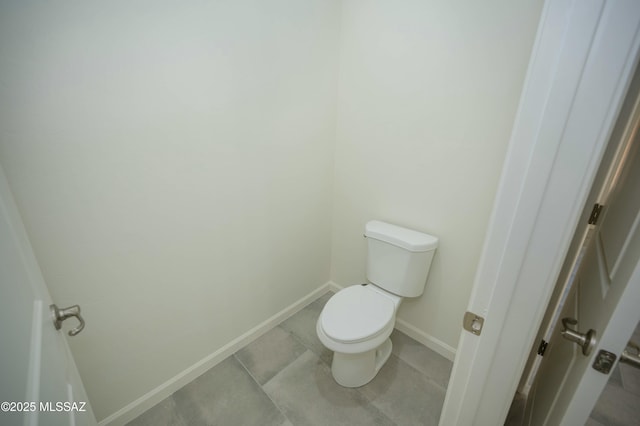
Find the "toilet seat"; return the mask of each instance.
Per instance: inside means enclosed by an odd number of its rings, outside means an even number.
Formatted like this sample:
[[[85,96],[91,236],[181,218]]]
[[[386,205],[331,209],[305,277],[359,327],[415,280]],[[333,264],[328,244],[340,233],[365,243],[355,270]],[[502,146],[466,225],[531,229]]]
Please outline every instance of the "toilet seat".
[[[388,329],[389,325],[395,321],[395,305],[393,301],[379,292],[368,288],[369,286],[356,285],[344,289],[335,294],[325,305],[320,320],[320,324],[326,336],[340,343],[356,343],[371,339]]]

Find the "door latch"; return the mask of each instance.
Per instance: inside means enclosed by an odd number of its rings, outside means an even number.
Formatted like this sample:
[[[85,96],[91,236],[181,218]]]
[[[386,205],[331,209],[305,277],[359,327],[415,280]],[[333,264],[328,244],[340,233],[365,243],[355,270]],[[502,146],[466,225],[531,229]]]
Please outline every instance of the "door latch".
[[[466,311],[463,320],[463,328],[468,331],[475,335],[480,335],[483,327],[484,322],[484,318],[477,315],[471,312]]]
[[[601,349],[595,359],[592,366],[595,370],[604,374],[609,374],[616,360],[616,355],[603,349]]]
[[[610,372],[617,358],[615,354],[602,349],[601,349],[596,357],[592,366],[594,369],[602,373],[607,374]],[[619,362],[627,364],[640,369],[640,346],[630,341],[620,356]]]

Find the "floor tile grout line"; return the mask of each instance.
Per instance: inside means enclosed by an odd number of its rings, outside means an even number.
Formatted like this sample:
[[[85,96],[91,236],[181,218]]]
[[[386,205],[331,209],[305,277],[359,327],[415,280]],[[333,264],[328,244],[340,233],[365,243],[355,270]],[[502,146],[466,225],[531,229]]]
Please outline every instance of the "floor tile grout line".
[[[312,347],[308,346],[298,335],[279,326],[283,323],[274,326],[278,328],[279,327],[284,331],[292,338],[299,343],[305,348],[305,351],[278,371],[277,373],[262,385],[259,384],[255,378],[254,379],[262,389],[264,393],[265,393],[281,412],[282,412],[281,408],[269,395],[264,389],[265,385],[280,375],[289,367],[293,364],[305,354],[308,352],[331,370],[331,365],[322,358],[320,354],[315,353]],[[366,401],[378,411],[378,414],[382,416],[395,426],[397,424],[391,419],[381,410],[373,402],[369,397],[360,390],[360,387],[356,388],[352,388]],[[293,424],[290,419],[289,420],[284,413],[282,414]],[[241,363],[246,370],[248,368]],[[418,373],[424,375],[423,373],[418,371]],[[405,361],[399,360],[405,363]]]
[[[330,367],[330,364],[323,360],[321,355],[316,353],[313,349],[313,348],[305,344],[304,341],[297,336],[293,333],[287,331],[287,333],[289,333],[291,337],[303,346],[309,351],[316,356],[324,363]]]
[[[331,367],[328,363],[323,360],[313,351],[308,347],[304,352],[289,363],[284,367],[262,386],[266,386],[270,381],[275,379],[282,374],[297,361],[308,352],[312,356],[318,359],[322,363],[330,369]],[[384,413],[380,408],[376,406],[370,398],[361,391],[359,386],[359,388],[346,388],[348,389],[352,389],[358,393],[362,399],[366,401],[370,405],[375,408],[379,415],[384,417],[389,423],[393,425],[398,426],[396,422],[395,422]],[[273,403],[280,409],[277,403]],[[264,391],[267,395],[269,394],[265,391]],[[287,418],[292,424],[291,420]]]
[[[443,390],[446,394],[446,388],[444,388],[436,382],[430,377],[417,369],[405,361],[395,354],[392,353],[391,356],[396,357],[397,361],[403,363],[409,368],[415,371],[419,375],[423,377],[431,384],[435,386],[439,390]],[[353,389],[357,391],[366,401],[378,410],[380,414],[381,414],[393,424],[396,425],[398,424],[390,418],[375,404],[375,400],[370,399],[362,390],[367,384],[372,382],[368,382],[368,383],[362,386]],[[376,375],[371,381],[375,380]],[[384,364],[381,368],[384,368]]]
[[[306,344],[301,338],[294,333],[280,326],[284,323],[284,322],[292,318],[293,316],[283,321],[273,327],[274,328],[278,327],[305,348],[305,351],[288,363],[273,376],[262,385],[259,382],[255,376],[250,372],[248,368],[236,354],[247,346],[241,348],[232,355],[240,364],[242,367],[249,375],[255,383],[259,386],[261,390],[284,417],[289,422],[293,425],[293,422],[287,416],[283,410],[272,398],[264,388],[265,385],[278,376],[291,365],[307,352],[308,352],[315,356],[326,365],[328,364],[322,359],[320,355],[316,354],[311,347]],[[319,299],[319,298],[311,302],[301,309],[298,313],[308,308]],[[370,401],[367,397],[366,401]]]
[[[259,382],[249,370],[247,366],[236,356],[237,352],[232,355],[239,363],[242,367],[249,375],[253,381],[257,384],[260,389],[277,409],[281,413],[285,419],[287,421],[293,425],[293,423],[287,416],[283,411],[281,407],[275,402],[269,394]],[[291,361],[288,365],[283,368],[265,383],[267,383],[276,376],[283,370],[291,364]],[[294,361],[300,357],[298,355]]]

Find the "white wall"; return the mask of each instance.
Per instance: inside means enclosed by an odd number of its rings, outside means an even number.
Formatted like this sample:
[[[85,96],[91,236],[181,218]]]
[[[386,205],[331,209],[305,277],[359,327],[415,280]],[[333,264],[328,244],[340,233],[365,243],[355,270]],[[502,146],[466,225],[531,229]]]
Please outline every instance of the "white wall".
[[[380,219],[433,234],[440,238],[440,244],[433,262],[425,293],[421,298],[403,302],[398,316],[433,343],[453,350],[457,343],[502,165],[542,5],[542,0],[500,1],[345,0],[343,4],[337,137],[335,163],[332,256],[332,280],[343,286],[364,282],[365,241],[362,237],[366,220]]]
[[[0,160],[11,185],[52,296],[59,307],[80,303],[88,327],[70,343],[97,417],[103,419],[315,289],[329,280],[331,208],[339,20],[339,2],[323,0],[251,0],[218,2],[124,1],[2,2],[0,14]]]

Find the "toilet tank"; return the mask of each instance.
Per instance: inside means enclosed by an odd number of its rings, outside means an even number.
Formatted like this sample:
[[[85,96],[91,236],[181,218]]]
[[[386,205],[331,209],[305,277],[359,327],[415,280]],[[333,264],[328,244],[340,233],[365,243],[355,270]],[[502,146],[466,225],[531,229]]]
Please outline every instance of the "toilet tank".
[[[369,281],[377,286],[397,295],[405,297],[417,297],[423,293],[433,257],[439,241],[436,237],[420,232],[379,221],[369,221],[365,227],[365,237],[367,237],[368,249],[366,273]]]

